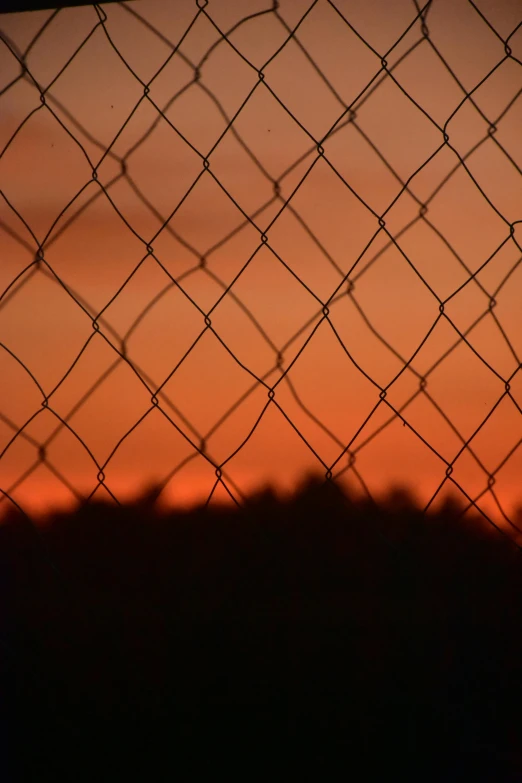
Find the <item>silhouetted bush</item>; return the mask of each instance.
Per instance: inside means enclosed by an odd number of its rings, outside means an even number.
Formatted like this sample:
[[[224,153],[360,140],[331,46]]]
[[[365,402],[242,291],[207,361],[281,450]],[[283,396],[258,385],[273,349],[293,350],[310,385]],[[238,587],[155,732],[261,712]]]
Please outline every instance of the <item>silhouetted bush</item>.
[[[448,504],[436,515],[424,516],[405,492],[395,491],[383,507],[344,496],[337,487],[309,479],[294,497],[282,502],[269,491],[253,496],[243,509],[219,508],[160,513],[145,499],[133,506],[86,505],[69,514],[56,514],[37,535],[20,515],[12,515],[0,529],[2,588],[3,665],[13,779],[121,780],[136,773],[151,781],[225,772],[234,778],[343,774],[357,780],[522,781],[519,746],[522,687],[521,574],[519,550],[513,543]]]

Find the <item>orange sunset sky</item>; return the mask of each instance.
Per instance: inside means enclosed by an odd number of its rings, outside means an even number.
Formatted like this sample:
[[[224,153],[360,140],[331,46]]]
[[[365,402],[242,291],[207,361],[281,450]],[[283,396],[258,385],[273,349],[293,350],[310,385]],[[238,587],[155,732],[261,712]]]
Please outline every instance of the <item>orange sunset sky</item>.
[[[126,500],[154,480],[166,480],[165,502],[206,500],[216,484],[216,466],[224,474],[213,495],[221,501],[267,483],[287,492],[308,470],[340,477],[355,491],[377,496],[396,482],[408,485],[425,505],[453,468],[442,489],[459,487],[493,518],[508,529],[494,498],[514,523],[522,490],[522,12],[518,0],[438,0],[422,5],[406,0],[281,0],[276,11],[269,0],[211,0],[202,11],[193,0],[137,0],[126,3],[0,15],[0,465],[1,513],[13,500],[32,515],[90,493]]]

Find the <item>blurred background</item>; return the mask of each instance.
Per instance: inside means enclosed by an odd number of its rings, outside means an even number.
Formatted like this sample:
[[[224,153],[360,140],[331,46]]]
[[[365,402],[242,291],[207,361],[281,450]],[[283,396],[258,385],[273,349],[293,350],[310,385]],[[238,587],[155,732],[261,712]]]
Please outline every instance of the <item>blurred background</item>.
[[[288,493],[308,471],[336,478],[355,493],[378,497],[396,484],[408,486],[420,503],[434,507],[449,493],[477,506],[506,531],[521,523],[522,425],[522,13],[518,0],[436,0],[426,3],[378,0],[218,0],[136,1],[0,15],[0,514],[15,502],[33,516],[91,495],[129,500],[152,482],[162,483],[164,503],[231,502],[266,484]]]

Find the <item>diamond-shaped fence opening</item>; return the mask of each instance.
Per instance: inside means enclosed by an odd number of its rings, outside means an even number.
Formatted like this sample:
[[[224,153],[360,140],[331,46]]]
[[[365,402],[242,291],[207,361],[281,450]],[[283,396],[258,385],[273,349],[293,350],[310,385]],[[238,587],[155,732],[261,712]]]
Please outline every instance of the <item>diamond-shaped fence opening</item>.
[[[149,1],[24,11],[22,2],[0,17],[0,512],[14,504],[32,514],[58,501],[57,486],[71,500],[106,491],[118,502],[152,480],[174,501],[192,494],[211,501],[215,492],[240,504],[247,488],[265,483],[292,485],[309,469],[376,497],[394,481],[411,485],[427,509],[450,491],[514,537],[522,459],[521,341],[522,327],[522,163],[520,133],[522,110],[522,20],[516,4],[480,4],[467,0],[443,1],[359,4],[333,0],[228,3],[185,0],[172,4]]]

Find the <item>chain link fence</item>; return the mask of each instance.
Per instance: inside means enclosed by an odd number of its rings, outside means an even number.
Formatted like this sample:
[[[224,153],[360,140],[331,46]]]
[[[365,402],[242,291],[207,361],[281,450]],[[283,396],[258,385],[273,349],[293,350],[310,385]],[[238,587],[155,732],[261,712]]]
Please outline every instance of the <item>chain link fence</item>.
[[[128,490],[153,479],[176,499],[189,490],[210,502],[216,495],[240,504],[250,488],[283,475],[289,487],[303,471],[313,470],[371,496],[397,480],[416,489],[425,508],[433,507],[449,488],[510,536],[518,533],[522,518],[516,506],[522,460],[522,298],[521,188],[522,32],[519,9],[507,4],[443,1],[365,4],[336,1],[216,3],[180,2],[119,3],[0,15],[0,374],[0,508],[32,509],[38,497],[80,499],[107,492],[117,503]]]

